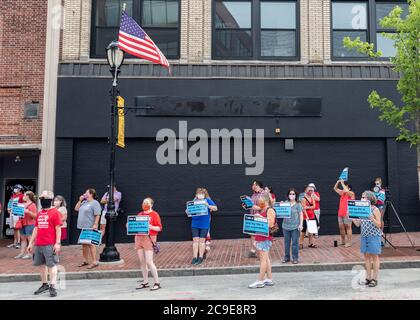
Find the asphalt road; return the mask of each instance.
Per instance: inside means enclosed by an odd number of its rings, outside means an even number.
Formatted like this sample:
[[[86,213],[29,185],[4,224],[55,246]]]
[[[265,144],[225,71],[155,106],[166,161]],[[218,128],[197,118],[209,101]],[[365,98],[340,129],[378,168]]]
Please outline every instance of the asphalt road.
[[[250,289],[246,287],[256,279],[256,274],[180,277],[161,278],[162,289],[152,292],[147,289],[135,290],[139,279],[76,280],[70,281],[61,280],[59,293],[56,298],[50,298],[48,293],[34,297],[33,292],[40,286],[39,282],[0,283],[0,299],[4,300],[41,299],[75,299],[79,300],[112,299],[136,300],[159,299],[188,300],[203,299],[209,300],[222,299],[237,300],[255,298],[267,300],[268,299],[344,299],[348,300],[361,299],[420,299],[420,269],[397,269],[381,271],[378,288],[367,288],[358,284],[358,278],[365,278],[360,266],[351,271],[315,272],[275,273],[273,277],[276,286],[257,289]]]

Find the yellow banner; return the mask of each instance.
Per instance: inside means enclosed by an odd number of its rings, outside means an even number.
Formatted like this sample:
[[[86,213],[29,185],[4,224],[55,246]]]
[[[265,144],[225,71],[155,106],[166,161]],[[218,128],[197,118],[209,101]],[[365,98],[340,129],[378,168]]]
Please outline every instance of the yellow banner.
[[[116,145],[122,148],[125,148],[125,142],[124,144],[125,135],[124,130],[125,132],[125,126],[124,107],[124,99],[120,96],[118,96],[117,102],[118,110],[118,140]]]

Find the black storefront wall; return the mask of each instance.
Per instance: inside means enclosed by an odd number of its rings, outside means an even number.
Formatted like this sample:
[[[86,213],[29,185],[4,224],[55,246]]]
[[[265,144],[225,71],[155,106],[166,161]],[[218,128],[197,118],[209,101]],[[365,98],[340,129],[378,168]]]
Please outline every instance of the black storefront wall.
[[[300,191],[306,183],[315,182],[322,197],[322,234],[337,233],[336,210],[339,199],[332,189],[340,170],[346,166],[350,166],[350,179],[358,195],[369,186],[374,177],[381,176],[388,180],[392,190],[393,198],[408,229],[416,230],[420,224],[418,213],[416,161],[415,152],[403,143],[396,143],[393,137],[395,133],[377,120],[375,112],[369,110],[365,98],[373,87],[388,92],[391,99],[396,96],[393,82],[359,81],[316,81],[170,80],[122,79],[121,90],[127,105],[133,105],[135,96],[155,95],[181,96],[233,96],[245,92],[250,96],[318,96],[322,98],[322,117],[299,118],[219,117],[139,117],[129,113],[126,118],[126,150],[118,150],[116,174],[118,186],[123,193],[123,206],[128,214],[136,214],[143,198],[150,195],[155,199],[157,211],[161,214],[165,231],[160,235],[160,240],[185,240],[190,238],[190,222],[185,215],[185,201],[190,200],[196,187],[206,186],[219,207],[219,212],[212,217],[212,236],[216,238],[235,238],[243,236],[241,232],[243,211],[239,203],[239,194],[250,194],[250,184],[255,177],[245,175],[245,165],[159,165],[155,159],[156,150],[160,144],[154,138],[157,130],[168,127],[178,131],[178,120],[188,120],[188,128],[236,128],[265,128],[265,169],[263,174],[257,178],[273,186],[278,199],[283,199],[288,187],[297,187]],[[102,194],[108,182],[108,147],[106,137],[109,128],[108,107],[106,94],[108,82],[101,79],[63,79],[59,83],[59,98],[57,118],[57,133],[55,191],[64,195],[73,207],[79,195],[89,186],[95,187]],[[118,232],[117,241],[132,241],[125,233],[125,217],[120,217],[117,228]],[[70,217],[71,242],[77,242],[76,215]],[[294,151],[284,151],[284,138],[294,138]],[[278,125],[281,129],[281,135],[277,137],[273,129]]]

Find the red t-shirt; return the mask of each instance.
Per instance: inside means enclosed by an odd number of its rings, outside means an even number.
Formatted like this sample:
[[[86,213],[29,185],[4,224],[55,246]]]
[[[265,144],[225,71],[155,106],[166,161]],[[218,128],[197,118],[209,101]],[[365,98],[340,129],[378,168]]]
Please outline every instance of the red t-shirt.
[[[314,209],[307,209],[305,210],[308,217],[308,219],[315,219],[315,216]],[[311,200],[312,200],[310,203],[307,196],[304,196],[303,200],[305,200],[306,204],[306,206],[313,206],[315,201],[312,197]]]
[[[348,215],[348,200],[354,200],[355,198],[354,193],[351,197],[350,194],[344,192],[341,196],[340,199],[338,214],[339,217],[347,217]]]
[[[267,241],[265,240],[273,241],[273,237],[274,236],[270,235],[268,237],[256,235],[255,237],[255,241],[260,241],[258,242]],[[264,216],[262,217],[267,217],[267,213],[268,209],[266,211],[262,212],[260,212],[260,215]]]
[[[12,199],[10,200],[18,198],[18,203],[24,203],[23,196],[24,198],[24,194],[13,194],[10,199]]]
[[[33,218],[30,214],[25,212],[25,213],[24,217],[22,221],[24,227],[25,226],[34,225],[36,220],[36,218]],[[25,208],[26,209],[27,209],[33,213],[37,214],[37,208],[35,204],[33,203],[30,204],[30,205]]]
[[[39,212],[36,219],[35,224],[38,230],[37,232],[37,236],[35,240],[35,245],[38,246],[54,245],[56,242],[56,226],[61,226],[62,222],[60,213],[56,208],[52,208],[47,210],[44,209]]]
[[[315,201],[315,209],[313,210],[319,210],[320,208],[320,201]],[[320,200],[320,194],[318,192],[314,192],[314,193]]]
[[[151,211],[150,213],[146,213],[142,211],[138,213],[138,216],[149,216],[150,218],[150,225],[154,226],[155,227],[160,227],[160,228],[162,232],[162,227],[161,220],[159,214],[155,211]],[[152,236],[157,236],[158,232],[159,231],[149,230],[149,235]]]

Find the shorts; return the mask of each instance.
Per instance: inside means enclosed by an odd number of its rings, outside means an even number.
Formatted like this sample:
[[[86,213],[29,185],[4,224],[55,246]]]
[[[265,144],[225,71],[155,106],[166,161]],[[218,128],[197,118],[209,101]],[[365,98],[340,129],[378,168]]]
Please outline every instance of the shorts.
[[[45,265],[50,268],[53,267],[59,263],[59,258],[54,251],[54,246],[52,245],[47,245],[45,246],[36,246],[34,247],[33,258],[33,265],[36,266],[40,266]]]
[[[151,238],[150,240],[149,236],[142,235],[138,235],[136,236],[135,237],[135,249],[137,250],[142,249],[146,251],[153,251],[153,247],[152,240],[155,244],[157,240],[157,236],[150,236]]]
[[[269,251],[272,246],[272,241],[268,240],[264,240],[266,241],[256,241],[255,244],[257,250],[260,251],[269,252]]]
[[[306,233],[307,227],[307,225],[306,220],[303,220],[302,231],[300,232],[305,233]],[[318,227],[318,220],[315,218],[311,218],[313,219],[309,219],[307,220],[312,220],[316,221]]]
[[[28,226],[23,226],[23,227],[20,231],[22,236],[25,236],[29,237],[31,236],[35,227],[35,225],[26,225]]]
[[[191,230],[192,234],[192,238],[206,238],[208,234],[208,230],[210,229],[193,228]]]
[[[381,254],[381,236],[369,236],[367,237],[360,237],[361,241],[360,252],[364,254],[368,254],[379,255]]]
[[[349,216],[344,216],[346,217],[338,217],[338,222],[339,224],[343,224],[347,225],[352,224],[352,220],[347,217]]]
[[[10,220],[11,224],[10,227],[14,229],[16,226],[16,224],[19,220],[21,218],[12,214],[11,216],[10,214]]]

